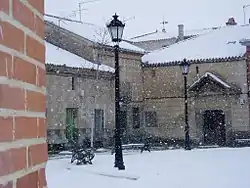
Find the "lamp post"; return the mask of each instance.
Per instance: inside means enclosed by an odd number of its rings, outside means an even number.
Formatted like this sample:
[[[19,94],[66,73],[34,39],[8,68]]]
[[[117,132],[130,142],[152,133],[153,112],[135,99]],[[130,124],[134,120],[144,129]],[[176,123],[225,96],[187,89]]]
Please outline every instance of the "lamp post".
[[[188,105],[187,88],[187,76],[189,72],[189,66],[190,66],[189,62],[185,59],[180,63],[180,67],[182,68],[182,72],[184,79],[184,95],[185,111],[185,150],[191,150],[190,143],[189,127],[188,118]]]
[[[118,19],[118,15],[115,14],[112,19],[110,23],[106,24],[112,40],[112,42],[116,43],[115,47],[114,45],[115,57],[115,167],[116,167],[120,170],[125,170],[125,166],[124,166],[122,150],[121,133],[120,114],[120,94],[119,67],[119,44],[122,40],[123,31],[125,26],[126,25],[119,20]]]

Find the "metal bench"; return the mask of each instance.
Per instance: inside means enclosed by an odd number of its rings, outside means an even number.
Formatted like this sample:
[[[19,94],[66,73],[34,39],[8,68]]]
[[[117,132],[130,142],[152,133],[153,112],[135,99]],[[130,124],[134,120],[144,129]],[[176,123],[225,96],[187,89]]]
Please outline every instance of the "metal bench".
[[[139,143],[135,143],[137,144],[123,144],[122,146],[122,150],[140,150],[142,153],[145,149],[146,150],[150,152],[150,146],[147,144]],[[112,148],[111,154],[113,155],[115,152],[115,148]]]
[[[237,147],[249,147],[250,145],[250,139],[235,139],[234,142],[234,146]]]

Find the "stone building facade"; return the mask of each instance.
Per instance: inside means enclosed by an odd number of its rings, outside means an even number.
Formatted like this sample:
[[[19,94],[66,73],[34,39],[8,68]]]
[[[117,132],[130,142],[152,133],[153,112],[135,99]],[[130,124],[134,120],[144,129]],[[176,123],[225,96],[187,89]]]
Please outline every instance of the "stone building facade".
[[[102,95],[98,94],[96,90],[85,93],[85,102],[84,107],[80,107],[83,115],[83,117],[79,117],[79,128],[82,128],[83,137],[90,137],[90,128],[94,122],[94,103],[104,110],[105,134],[112,138],[112,134],[108,134],[114,130],[114,79],[111,75],[115,73],[110,74],[97,81],[91,74],[96,75],[96,71],[89,74],[91,72],[84,70],[85,74],[84,78],[78,77],[78,81],[81,82],[78,88],[85,91],[88,88],[93,88],[97,83],[101,87],[98,91],[102,91]],[[141,58],[144,53],[128,49],[120,48],[120,55],[119,59],[120,69],[120,85],[122,108],[122,122],[124,129],[133,131],[131,115],[133,107],[138,108],[138,116],[142,113],[141,104],[143,99],[142,80]],[[94,63],[114,67],[114,47],[94,42],[58,26],[50,22],[45,22],[46,24],[45,33],[47,41],[52,44],[79,56]],[[61,75],[61,70],[59,75],[52,74],[47,70],[47,84],[49,100],[47,101],[55,101],[47,106],[48,125],[50,130],[48,133],[51,141],[61,142],[61,141],[65,140],[65,110],[66,106],[79,105],[81,102],[75,91],[70,91],[68,94],[64,89],[69,86],[71,78],[75,73],[72,73],[66,77]],[[64,109],[59,108],[55,99],[59,96],[60,104],[64,105]],[[88,100],[97,95],[99,95],[96,102]],[[58,122],[62,122],[63,126],[60,128],[57,127]],[[66,83],[64,84],[60,84],[52,89],[57,83]],[[77,100],[72,104],[72,97]],[[55,114],[60,114],[60,118],[53,115]],[[62,89],[66,93],[62,95],[61,94]],[[52,116],[55,120],[51,120]],[[48,110],[53,109],[53,112]]]
[[[120,58],[119,64],[120,66],[120,92],[122,105],[121,108],[122,111],[121,116],[122,127],[125,129],[124,136],[127,137],[136,137],[141,132],[134,127],[143,127],[143,102],[144,98],[143,83],[143,73],[141,61],[142,54],[141,53],[125,51],[121,49],[119,58]],[[95,48],[96,52],[102,57],[102,62],[105,64],[114,67],[114,53],[112,48],[105,48],[101,47],[99,48]],[[129,143],[129,140],[125,141]]]
[[[108,134],[112,134],[114,126],[114,78],[113,73],[108,72],[98,71],[98,80],[96,77],[97,71],[89,69],[77,68],[47,64],[46,66],[47,72],[46,76],[47,82],[47,108],[48,130],[48,140],[49,144],[58,144],[67,142],[65,133],[66,127],[70,122],[67,122],[67,118],[73,118],[74,126],[79,129],[80,137],[80,143],[86,138],[90,139],[91,129],[93,125],[95,138],[99,141],[104,141]]]
[[[120,64],[121,117],[124,136],[124,142],[143,141],[142,139],[145,135],[167,140],[184,140],[184,90],[182,74],[177,61],[168,63],[150,64],[140,61],[144,53],[124,49],[120,49]],[[192,63],[188,77],[188,84],[189,90],[188,95],[190,132],[192,141],[202,144],[218,144],[220,145],[229,144],[233,139],[249,137],[249,120],[248,81],[247,74],[248,66],[244,55],[230,57],[231,53],[227,58],[215,58],[195,60],[188,60]],[[85,38],[48,23],[46,31],[46,39],[52,43],[68,50],[95,63],[99,63],[114,67],[114,54],[112,46],[96,43]],[[84,136],[89,135],[89,128],[93,123],[94,119],[93,114],[93,103],[87,100],[86,107],[82,108],[83,113],[86,119],[84,125],[80,124]],[[71,77],[64,77],[48,73],[48,78],[51,95],[56,92],[51,89],[54,82],[61,82],[65,83],[63,87],[69,87]],[[105,98],[100,98],[100,105],[104,108],[112,109],[112,100],[113,90],[110,88],[106,90],[108,95],[103,94]],[[190,39],[186,40],[183,32],[179,31],[183,43],[197,39],[203,36],[209,36],[209,33],[220,32],[220,28],[211,28]],[[81,103],[80,99],[76,99],[75,103],[70,100],[75,97],[76,93],[71,91],[60,98],[59,101],[68,98],[63,108]],[[110,112],[105,112],[108,114],[105,120],[105,126],[111,131],[114,127],[114,118]],[[78,79],[86,83],[79,86],[85,88],[91,88],[94,81],[90,79]],[[97,83],[104,87],[111,87],[112,79],[104,79]],[[219,126],[213,127],[211,122],[216,121]],[[232,45],[237,43],[231,41],[223,45]],[[54,101],[57,96],[54,96],[49,100]],[[50,109],[54,109],[55,104],[51,104]],[[97,95],[94,90],[90,95]],[[65,117],[65,110],[60,114]],[[106,136],[112,139],[111,133]],[[65,37],[55,38],[61,35]],[[178,45],[173,45],[176,49]],[[52,122],[52,126],[57,122]],[[52,112],[50,116],[54,116]]]
[[[47,152],[46,135],[45,102],[45,58],[44,35],[44,24],[43,20],[44,8],[44,0],[34,1],[25,1],[17,0],[13,1],[5,0],[1,0],[0,3],[0,94],[0,188],[23,188],[27,187],[38,188],[43,188],[47,187],[45,169],[48,156]]]
[[[191,65],[188,77],[188,85],[189,89],[188,100],[188,108],[190,131],[191,138],[197,142],[203,144],[220,144],[218,138],[211,132],[206,132],[205,124],[216,124],[217,119],[219,123],[225,125],[222,135],[216,135],[222,138],[225,144],[230,142],[233,137],[242,132],[250,131],[249,122],[249,104],[248,100],[247,69],[247,65],[244,57],[239,59],[225,60],[210,62],[201,62]],[[144,107],[144,111],[156,112],[156,122],[155,127],[145,128],[154,135],[158,135],[164,137],[184,139],[184,86],[182,77],[182,73],[178,64],[173,65],[167,65],[158,67],[150,66],[143,67],[144,75],[144,90],[145,94]],[[213,132],[216,133],[215,127]],[[224,116],[219,120],[220,116]],[[208,119],[214,117],[214,119]]]
[[[198,143],[208,145],[220,145],[231,144],[239,139],[249,139],[250,135],[249,114],[249,100],[248,55],[249,51],[241,44],[242,39],[249,38],[250,25],[237,26],[234,22],[209,33],[202,35],[193,38],[154,52],[147,54],[142,59],[143,65],[144,112],[149,111],[154,117],[154,124],[147,129],[154,135],[177,139],[184,139],[185,116],[184,111],[184,83],[182,73],[179,65],[184,59],[191,64],[189,72],[187,76],[188,98],[188,118],[189,122],[191,139]]]

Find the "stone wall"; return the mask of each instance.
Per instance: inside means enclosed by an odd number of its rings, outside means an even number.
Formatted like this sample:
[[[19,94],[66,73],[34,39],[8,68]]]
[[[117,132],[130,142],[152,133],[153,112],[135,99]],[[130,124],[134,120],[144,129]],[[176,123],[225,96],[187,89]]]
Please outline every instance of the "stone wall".
[[[145,95],[146,98],[175,97],[183,95],[183,79],[181,70],[179,66],[166,66],[164,67],[157,67],[143,68],[144,83]],[[196,66],[199,70],[199,76],[201,76],[206,72],[217,73],[225,81],[237,86],[242,89],[242,93],[246,93],[248,90],[246,80],[246,72],[247,68],[246,63],[243,59],[243,61],[229,62],[213,63],[209,63],[195,64],[191,65],[190,70],[188,77],[188,85],[190,85],[197,80]]]
[[[120,75],[120,89],[121,95],[122,97],[128,95],[128,99],[122,106],[121,110],[127,113],[126,116],[126,129],[129,134],[134,134],[135,130],[133,128],[133,115],[132,113],[133,107],[139,107],[140,109],[140,117],[141,115],[140,121],[141,127],[143,124],[143,104],[142,102],[144,98],[143,85],[143,78],[142,73],[143,75],[141,64],[141,58],[142,54],[133,52],[129,52],[123,51],[121,48],[121,51],[119,55]],[[107,51],[107,50],[100,49],[96,52],[100,54],[100,55],[102,62],[107,65],[114,67],[114,52],[111,50]]]
[[[0,3],[0,92],[0,124],[1,128],[0,135],[0,188],[24,188],[29,187],[38,188],[42,188],[46,187],[45,169],[47,158],[46,129],[45,112],[45,63],[44,30],[43,16],[44,12],[44,0],[37,1],[31,0],[26,1],[16,0],[1,0]]]
[[[131,92],[131,101],[135,102],[140,101],[142,101],[143,97],[142,77],[141,58],[142,54],[138,53],[130,52],[124,52],[121,48],[121,51],[119,55],[120,74],[121,90],[121,95],[123,95],[123,92],[127,91],[128,88],[122,86],[124,82],[129,83]],[[101,60],[102,63],[112,67],[114,67],[115,62],[114,57],[114,52],[111,50],[107,50],[99,49],[97,53],[100,54]]]
[[[247,93],[248,89],[247,84],[247,69],[246,60],[241,61],[214,63],[209,63],[195,64],[191,65],[188,77],[188,85],[190,85],[207,71],[219,76],[226,82],[240,89],[242,94],[233,94],[229,96],[221,96],[214,93],[214,96],[210,96],[198,98],[189,97],[189,108],[190,132],[192,138],[195,139],[202,140],[202,125],[203,127],[202,116],[204,110],[213,109],[220,109],[225,112],[227,131],[229,132],[246,131],[250,131],[249,122],[249,106],[247,98],[248,94]],[[147,67],[143,68],[144,90],[145,99],[144,100],[144,111],[157,111],[157,121],[158,127],[146,128],[149,131],[162,136],[184,138],[184,100],[183,95],[184,91],[183,78],[180,68],[177,66],[167,66],[163,67]],[[245,99],[245,103],[241,104],[240,99]]]
[[[48,22],[46,22],[46,40],[60,47],[78,55],[92,62],[104,64],[109,66],[114,67],[114,47],[95,43],[88,40],[82,37]],[[120,88],[123,104],[126,103],[124,108],[124,104],[121,110],[125,110],[131,111],[133,105],[139,105],[143,99],[143,92],[141,60],[142,53],[136,52],[130,50],[120,49],[119,57],[120,63],[120,79],[121,83]],[[127,124],[130,125],[131,118],[128,112],[128,120]],[[90,119],[87,124],[92,123]],[[52,125],[55,123],[51,123]],[[114,95],[114,93],[111,94]]]
[[[51,74],[49,71],[46,76],[47,80],[47,107],[48,129],[49,131],[56,132],[57,131],[59,135],[50,136],[48,137],[50,142],[54,141],[57,143],[61,142],[66,139],[65,135],[66,121],[66,108],[78,108],[77,123],[76,127],[79,128],[82,134],[81,139],[84,137],[90,137],[91,129],[94,123],[94,109],[100,109],[104,110],[104,128],[107,132],[113,130],[114,126],[114,87],[113,78],[111,72],[109,77],[104,77],[99,73],[100,75],[98,79],[94,76],[93,77],[87,73],[85,75],[77,76],[77,74]],[[72,77],[75,77],[75,86],[74,90],[72,90]]]

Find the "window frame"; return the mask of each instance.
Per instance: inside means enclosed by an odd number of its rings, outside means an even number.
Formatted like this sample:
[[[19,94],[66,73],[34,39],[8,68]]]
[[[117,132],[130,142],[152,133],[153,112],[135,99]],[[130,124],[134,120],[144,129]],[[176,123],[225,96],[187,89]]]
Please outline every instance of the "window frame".
[[[75,77],[71,77],[71,90],[75,90],[76,82],[76,78]]]
[[[145,111],[144,114],[145,127],[158,127],[157,118],[157,112],[155,111]],[[152,121],[153,122],[148,122],[148,120],[152,119],[153,116],[154,120],[154,122]]]
[[[132,110],[132,115],[133,129],[139,129],[140,128],[140,108],[138,107],[133,107]],[[133,110],[138,109],[138,113],[137,111],[136,116],[137,114],[136,118],[138,118],[139,117],[138,121],[139,122],[135,121],[135,111]]]

